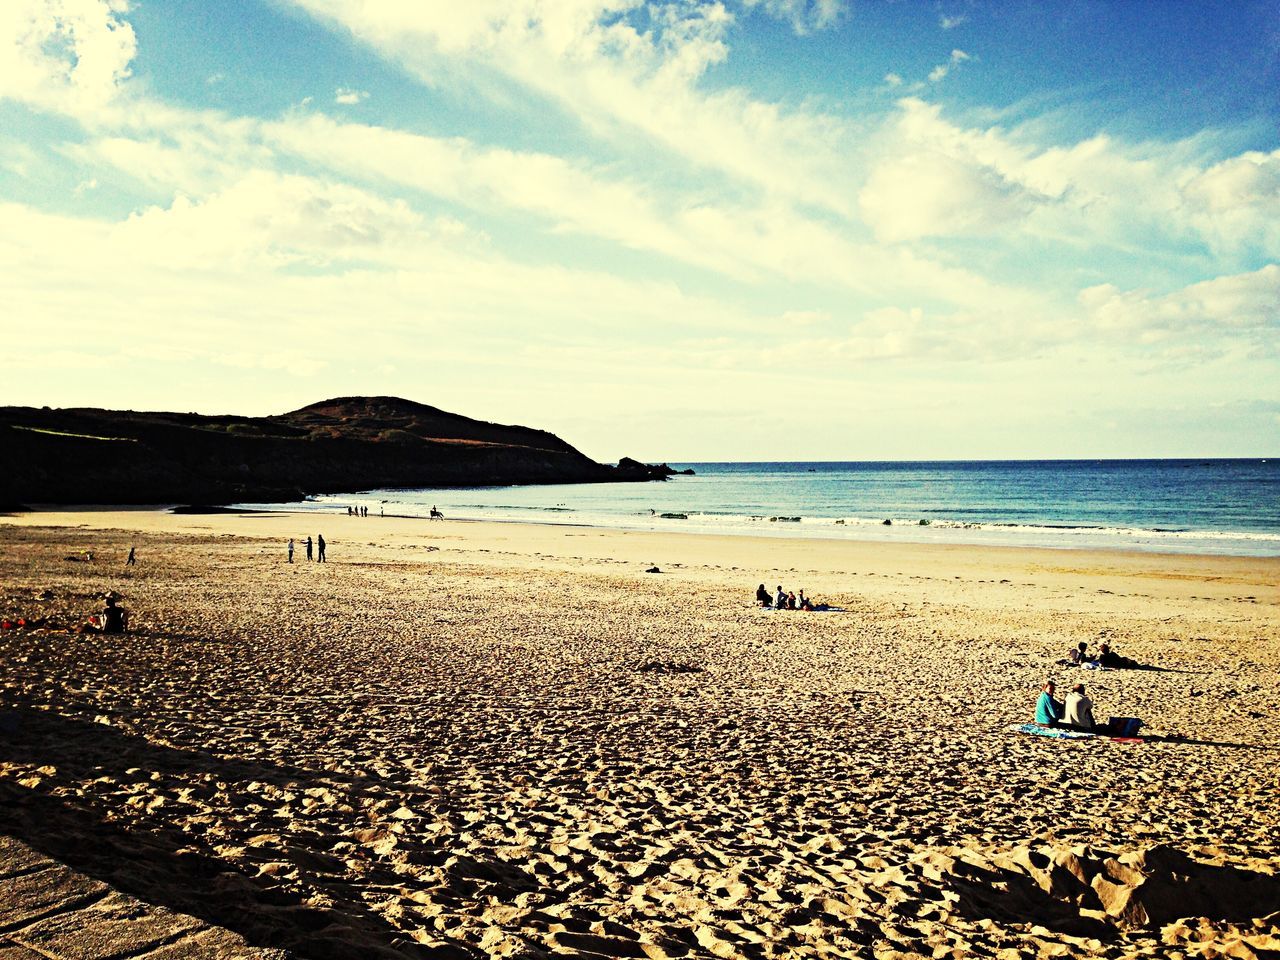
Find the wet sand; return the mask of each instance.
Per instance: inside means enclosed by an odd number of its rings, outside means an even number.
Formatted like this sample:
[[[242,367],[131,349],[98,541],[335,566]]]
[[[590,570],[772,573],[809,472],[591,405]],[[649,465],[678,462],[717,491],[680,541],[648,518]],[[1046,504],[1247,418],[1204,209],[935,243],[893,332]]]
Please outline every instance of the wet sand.
[[[1280,560],[664,535],[563,527],[293,515],[192,515],[103,510],[0,516],[0,616],[42,618],[42,626],[0,631],[0,833],[111,891],[215,929],[222,942],[281,949],[299,957],[486,956],[782,957],[1268,956],[1280,952],[1280,745],[1274,731],[1280,684]],[[1045,679],[1086,683],[1098,714],[1142,717],[1146,742],[1062,741],[1013,733]],[[1102,642],[1160,670],[1081,672],[1055,663],[1079,641]],[[112,589],[122,594],[134,629],[123,638],[68,634]],[[805,591],[843,609],[828,613],[758,611],[751,600],[758,583]],[[7,920],[0,906],[0,944],[34,944],[40,921]],[[327,564],[307,563],[301,539],[322,532],[329,542]],[[0,876],[23,876],[0,845]],[[298,540],[294,565],[284,562],[287,537]]]

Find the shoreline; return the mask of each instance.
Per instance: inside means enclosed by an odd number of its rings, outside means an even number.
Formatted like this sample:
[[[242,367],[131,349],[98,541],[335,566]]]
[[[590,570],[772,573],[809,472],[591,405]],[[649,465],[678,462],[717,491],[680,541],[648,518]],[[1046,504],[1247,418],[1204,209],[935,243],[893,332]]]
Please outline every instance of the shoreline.
[[[1077,550],[1124,551],[1202,556],[1280,557],[1280,532],[1256,530],[1238,531],[1215,529],[1115,527],[1088,523],[1035,523],[940,520],[924,523],[906,518],[834,517],[805,517],[796,522],[777,523],[765,522],[784,518],[691,512],[680,518],[642,512],[622,514],[593,513],[588,510],[516,508],[522,512],[511,516],[496,514],[459,516],[445,503],[446,515],[453,519],[497,523],[558,524],[641,532],[812,540],[855,541]],[[304,509],[296,503],[274,507],[264,504],[250,505],[257,512],[317,513],[346,506],[347,499],[335,498]],[[557,516],[570,512],[582,519],[561,521],[540,515],[545,512]],[[409,519],[429,519],[425,506],[421,514],[387,514]]]

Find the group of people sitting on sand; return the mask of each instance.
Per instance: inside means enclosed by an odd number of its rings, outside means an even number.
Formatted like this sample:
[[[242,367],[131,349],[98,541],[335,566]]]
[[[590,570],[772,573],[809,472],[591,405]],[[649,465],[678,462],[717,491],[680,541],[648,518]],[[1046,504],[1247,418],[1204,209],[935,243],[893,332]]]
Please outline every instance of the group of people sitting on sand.
[[[1113,735],[1133,735],[1141,725],[1136,719],[1115,717],[1102,724],[1096,722],[1093,713],[1093,701],[1086,695],[1084,683],[1075,683],[1063,701],[1055,699],[1056,685],[1052,680],[1044,684],[1036,703],[1035,722],[1041,726],[1066,728],[1092,733],[1105,733]]]
[[[1104,668],[1111,669],[1144,669],[1144,665],[1133,659],[1121,656],[1112,651],[1109,643],[1102,642],[1096,654],[1089,654],[1087,642],[1082,641],[1070,651],[1067,658],[1058,662],[1062,665],[1081,667],[1088,669]]]
[[[802,588],[798,593],[785,591],[781,585],[777,586],[776,596],[772,596],[762,582],[756,592],[756,601],[761,608],[784,610],[823,611],[831,609],[829,605],[824,603],[814,603],[811,599],[806,597]]]

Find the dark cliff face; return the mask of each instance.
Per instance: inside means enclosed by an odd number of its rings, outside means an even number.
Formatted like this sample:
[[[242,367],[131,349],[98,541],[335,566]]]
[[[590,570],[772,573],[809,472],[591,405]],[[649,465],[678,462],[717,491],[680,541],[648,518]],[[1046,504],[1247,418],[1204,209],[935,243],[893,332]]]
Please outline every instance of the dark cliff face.
[[[4,444],[6,468],[0,475],[0,506],[28,503],[218,503],[296,500],[309,493],[350,492],[370,488],[583,482],[649,479],[648,475],[596,463],[553,434],[525,427],[485,423],[395,397],[330,399],[283,415],[259,418],[83,409],[0,408],[0,442]]]

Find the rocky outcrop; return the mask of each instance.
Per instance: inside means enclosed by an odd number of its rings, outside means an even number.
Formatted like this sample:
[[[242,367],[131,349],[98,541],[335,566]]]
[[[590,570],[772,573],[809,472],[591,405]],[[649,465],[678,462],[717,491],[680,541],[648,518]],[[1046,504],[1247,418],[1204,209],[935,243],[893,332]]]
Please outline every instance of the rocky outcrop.
[[[34,503],[215,503],[289,501],[309,494],[347,492],[373,488],[595,482],[665,479],[673,470],[626,461],[617,467],[596,463],[553,434],[526,427],[483,422],[395,397],[351,397],[327,400],[281,415],[258,418],[83,409],[0,407],[0,438],[8,466],[0,477],[0,506]]]
[[[645,464],[628,457],[623,457],[618,463],[616,469],[619,474],[618,478],[632,481],[665,480],[674,475],[696,475],[692,468],[677,471],[665,463],[654,465]]]

